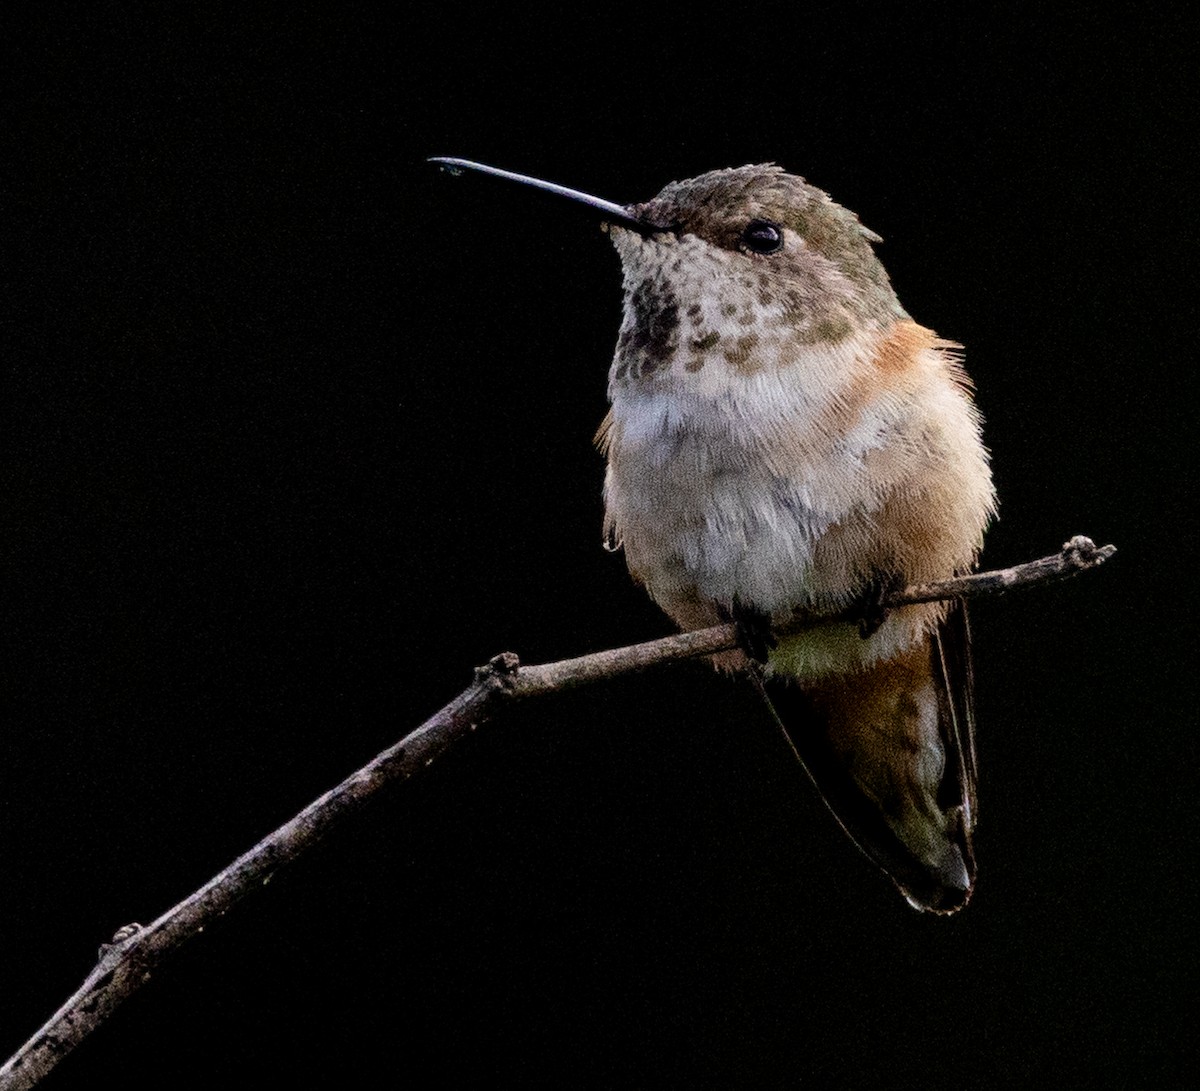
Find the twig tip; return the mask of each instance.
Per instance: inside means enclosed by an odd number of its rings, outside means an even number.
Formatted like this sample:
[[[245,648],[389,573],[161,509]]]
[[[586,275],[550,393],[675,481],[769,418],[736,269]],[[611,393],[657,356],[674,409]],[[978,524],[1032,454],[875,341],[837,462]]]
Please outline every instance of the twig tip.
[[[1083,535],[1076,535],[1063,544],[1062,555],[1065,562],[1075,569],[1084,569],[1100,565],[1111,558],[1117,551],[1115,545],[1109,544],[1098,548],[1093,540]]]

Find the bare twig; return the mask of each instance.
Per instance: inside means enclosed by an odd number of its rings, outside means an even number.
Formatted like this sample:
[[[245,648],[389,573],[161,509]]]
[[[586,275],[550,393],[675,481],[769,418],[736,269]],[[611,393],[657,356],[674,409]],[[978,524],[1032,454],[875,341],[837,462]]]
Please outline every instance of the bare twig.
[[[68,1001],[0,1069],[0,1091],[33,1087],[76,1045],[105,1021],[118,1005],[144,984],[168,953],[212,924],[245,895],[265,884],[276,871],[308,851],[339,821],[360,809],[388,784],[408,780],[491,717],[503,704],[587,685],[671,661],[728,651],[738,645],[738,627],[729,624],[543,665],[521,667],[515,654],[503,653],[478,670],[471,685],[425,723],[308,806],[196,891],[148,925],[126,925],[102,948],[98,964]],[[1014,567],[904,589],[887,597],[883,605],[893,607],[952,598],[997,594],[1014,588],[1066,578],[1101,564],[1116,552],[1113,546],[1096,547],[1088,538],[1076,537],[1067,542],[1060,553]],[[797,618],[793,627],[800,628],[821,619]]]
[[[1075,536],[1065,543],[1059,553],[1009,568],[979,573],[926,585],[913,585],[889,597],[885,605],[893,607],[952,598],[970,598],[996,594],[1026,586],[1066,579],[1102,564],[1116,554],[1116,547],[1112,545],[1097,547],[1092,540],[1084,536]]]

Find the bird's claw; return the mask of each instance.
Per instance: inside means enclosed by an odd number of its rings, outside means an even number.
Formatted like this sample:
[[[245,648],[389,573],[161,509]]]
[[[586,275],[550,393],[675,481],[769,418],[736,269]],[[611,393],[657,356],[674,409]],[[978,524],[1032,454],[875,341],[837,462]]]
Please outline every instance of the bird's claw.
[[[907,580],[895,573],[887,575],[878,574],[867,584],[851,611],[852,620],[857,620],[860,637],[865,640],[879,630],[889,617],[892,608],[885,604],[889,597],[906,586]]]

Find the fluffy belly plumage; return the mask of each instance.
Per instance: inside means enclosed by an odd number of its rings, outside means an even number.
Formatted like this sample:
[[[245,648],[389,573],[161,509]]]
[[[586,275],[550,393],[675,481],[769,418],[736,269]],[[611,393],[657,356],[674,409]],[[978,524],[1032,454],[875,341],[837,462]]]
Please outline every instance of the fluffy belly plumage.
[[[862,407],[852,426],[835,431],[824,425],[837,396],[816,397],[785,377],[773,387],[725,388],[715,396],[702,388],[618,394],[601,439],[609,457],[605,494],[609,534],[622,542],[630,570],[665,611],[684,629],[701,628],[746,609],[782,627],[798,609],[817,615],[837,615],[857,603],[873,582],[886,577],[912,582],[942,578],[972,565],[989,507],[990,486],[981,454],[966,460],[955,453],[977,434],[965,401],[955,395],[924,411],[924,403],[883,398]],[[922,640],[942,619],[944,608],[934,605],[897,610],[865,641],[855,625],[834,621],[782,639],[771,658],[770,669],[800,678],[853,669],[893,655]]]

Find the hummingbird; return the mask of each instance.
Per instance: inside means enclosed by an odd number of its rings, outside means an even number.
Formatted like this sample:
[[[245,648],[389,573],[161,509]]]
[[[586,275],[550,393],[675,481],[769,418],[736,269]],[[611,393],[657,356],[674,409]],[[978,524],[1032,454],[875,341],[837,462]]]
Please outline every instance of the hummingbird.
[[[969,632],[965,604],[958,601],[883,608],[887,591],[973,570],[997,504],[981,422],[957,345],[914,321],[902,307],[873,246],[882,240],[823,191],[772,163],[721,169],[669,184],[647,202],[623,205],[555,184],[465,160],[438,158],[444,168],[490,174],[569,198],[597,212],[618,252],[623,272],[623,316],[608,378],[610,410],[595,436],[606,465],[604,541],[610,550],[623,549],[630,573],[680,628],[691,631],[734,619],[742,627],[744,648],[716,657],[719,667],[751,674],[834,817],[915,908],[945,915],[965,906],[975,886],[976,767]],[[801,630],[787,628],[799,612],[816,621]]]

